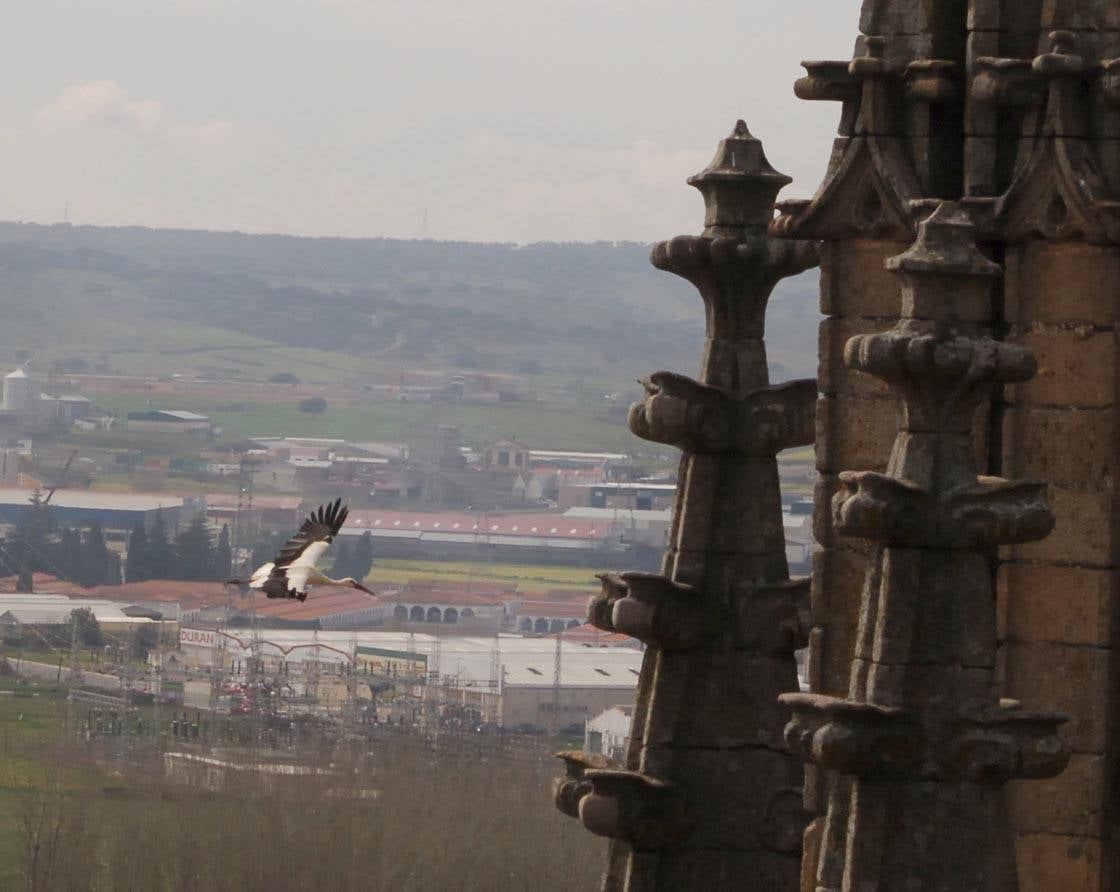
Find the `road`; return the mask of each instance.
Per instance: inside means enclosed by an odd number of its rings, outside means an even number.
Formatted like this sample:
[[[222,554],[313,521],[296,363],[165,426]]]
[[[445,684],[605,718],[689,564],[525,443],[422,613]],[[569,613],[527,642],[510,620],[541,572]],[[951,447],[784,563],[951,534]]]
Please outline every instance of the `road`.
[[[19,675],[38,680],[56,680],[59,676],[59,667],[54,665],[22,660],[9,656],[9,662],[14,669],[18,667]],[[82,677],[82,684],[88,687],[109,692],[120,692],[122,686],[119,678],[115,676],[83,670]],[[62,677],[64,681],[68,676],[68,667],[64,665],[62,669]]]

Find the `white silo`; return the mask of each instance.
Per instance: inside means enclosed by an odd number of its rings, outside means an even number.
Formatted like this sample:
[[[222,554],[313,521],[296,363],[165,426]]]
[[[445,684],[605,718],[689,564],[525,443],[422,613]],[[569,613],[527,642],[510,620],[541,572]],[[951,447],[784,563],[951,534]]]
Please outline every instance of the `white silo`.
[[[26,410],[30,398],[31,380],[23,369],[19,368],[4,377],[3,396],[2,406],[4,411],[21,412]]]

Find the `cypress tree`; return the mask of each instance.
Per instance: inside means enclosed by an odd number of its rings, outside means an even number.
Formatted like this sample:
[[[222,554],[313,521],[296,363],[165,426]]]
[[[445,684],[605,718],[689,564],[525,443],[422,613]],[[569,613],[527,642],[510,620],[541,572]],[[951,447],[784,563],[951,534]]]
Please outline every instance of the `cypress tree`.
[[[80,571],[82,560],[82,545],[81,536],[78,530],[67,526],[62,532],[60,540],[54,549],[55,557],[54,562],[67,580],[74,581],[79,581]]]
[[[21,513],[10,534],[6,539],[4,548],[6,569],[19,575],[21,579],[29,579],[35,571],[52,569],[47,565],[47,556],[50,549],[49,535],[51,528],[49,509],[38,489],[31,494],[29,509]]]
[[[170,578],[198,581],[212,579],[215,569],[215,557],[213,544],[209,532],[206,527],[204,515],[200,513],[177,536],[174,547],[175,561],[174,573]]]
[[[162,511],[157,511],[151,527],[148,532],[147,567],[148,579],[171,579],[175,562],[175,555],[171,541],[169,531],[165,520]]]
[[[350,552],[350,564],[346,576],[350,576],[360,581],[368,575],[373,565],[374,551],[371,533],[367,530],[355,542]]]
[[[150,571],[150,546],[146,528],[142,522],[136,524],[132,529],[129,536],[125,567],[126,582],[138,582],[152,578]]]
[[[77,582],[85,587],[91,587],[108,584],[110,577],[110,555],[105,542],[102,527],[95,523],[90,526],[81,549]]]
[[[211,578],[216,581],[226,580],[231,576],[233,562],[229,526],[225,523],[220,531],[214,555],[214,570]]]
[[[339,541],[334,546],[335,552],[331,568],[331,574],[336,578],[340,578],[352,575],[350,570],[353,565],[352,555],[349,547],[346,542]]]

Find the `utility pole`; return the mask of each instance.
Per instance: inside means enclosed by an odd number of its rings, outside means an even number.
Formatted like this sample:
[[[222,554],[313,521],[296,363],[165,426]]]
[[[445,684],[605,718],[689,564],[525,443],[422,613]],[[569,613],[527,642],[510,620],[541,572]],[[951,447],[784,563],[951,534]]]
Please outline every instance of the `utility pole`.
[[[72,611],[71,616],[69,665],[66,719],[66,726],[68,734],[73,733],[72,717],[72,705],[74,697],[74,688],[81,683],[81,671],[77,646],[78,636],[77,632],[78,622],[76,613]]]
[[[555,636],[554,666],[552,700],[552,717],[550,730],[550,735],[556,732],[558,728],[563,726],[559,724],[559,715],[561,708],[562,664],[562,642],[561,633],[557,632]]]

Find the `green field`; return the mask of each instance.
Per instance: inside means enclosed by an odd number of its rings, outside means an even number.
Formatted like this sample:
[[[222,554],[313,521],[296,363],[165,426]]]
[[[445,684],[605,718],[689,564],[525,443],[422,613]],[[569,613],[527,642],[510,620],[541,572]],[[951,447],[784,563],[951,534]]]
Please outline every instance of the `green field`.
[[[463,582],[515,582],[528,591],[553,589],[594,590],[599,586],[594,570],[587,568],[475,562],[456,562],[377,559],[367,579],[379,583],[403,583],[418,579]]]
[[[627,452],[637,449],[649,450],[623,424],[535,402],[511,402],[481,405],[452,403],[407,403],[335,404],[319,417],[298,411],[298,403],[237,403],[208,399],[170,397],[158,407],[190,410],[208,415],[223,430],[223,441],[264,436],[296,436],[389,441],[402,441],[412,423],[438,423],[459,426],[466,440],[479,443],[503,437],[513,438],[531,447]],[[123,430],[117,432],[72,434],[67,438],[99,447],[144,448],[136,444],[158,445],[175,442],[178,450],[189,450],[193,443],[174,436],[135,435]],[[128,394],[104,394],[96,397],[98,407],[122,417],[128,412],[153,408],[147,397]]]
[[[17,684],[12,677],[0,677],[0,889],[17,889],[22,885],[23,840],[20,828],[23,800],[28,791],[42,783],[42,767],[32,754],[48,746],[57,739],[64,722],[65,710],[65,690],[61,686]]]

